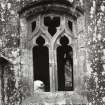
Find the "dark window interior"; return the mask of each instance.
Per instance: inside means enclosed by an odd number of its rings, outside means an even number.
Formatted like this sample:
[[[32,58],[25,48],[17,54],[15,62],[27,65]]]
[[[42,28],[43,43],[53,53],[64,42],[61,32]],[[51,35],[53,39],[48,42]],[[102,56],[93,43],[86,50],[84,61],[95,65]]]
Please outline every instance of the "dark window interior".
[[[68,21],[68,26],[71,31],[73,30],[73,25],[71,21]]]
[[[49,70],[49,63],[48,48],[45,46],[44,45],[45,41],[41,36],[37,38],[36,42],[38,45],[39,46],[35,46],[33,49],[33,59],[34,73],[34,82],[36,80],[40,80],[44,82],[45,87],[45,91],[50,91],[50,85]]]
[[[62,36],[64,37],[61,37],[60,41],[61,47],[60,45],[57,49],[57,60],[58,74],[58,90],[61,91],[72,91],[73,89],[73,52],[72,47],[68,45],[69,41],[67,37],[66,36]]]
[[[48,16],[44,18],[44,22],[45,26],[49,27],[48,28],[48,31],[51,35],[52,37],[56,32],[57,31],[56,28],[60,26],[60,17],[56,17],[50,18],[52,17]]]
[[[32,29],[32,33],[35,29],[36,27],[36,21],[33,21],[31,25]]]

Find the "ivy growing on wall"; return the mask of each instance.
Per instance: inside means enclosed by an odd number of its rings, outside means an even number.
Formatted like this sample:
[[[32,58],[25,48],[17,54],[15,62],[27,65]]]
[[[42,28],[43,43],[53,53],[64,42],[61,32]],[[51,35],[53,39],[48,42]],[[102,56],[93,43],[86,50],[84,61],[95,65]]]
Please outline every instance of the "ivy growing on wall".
[[[90,13],[90,17],[88,29],[89,35],[88,43],[89,45],[89,59],[90,63],[91,71],[90,77],[88,81],[88,87],[89,93],[88,95],[89,105],[105,105],[105,0],[93,0],[91,1],[90,1],[92,5],[91,4]]]

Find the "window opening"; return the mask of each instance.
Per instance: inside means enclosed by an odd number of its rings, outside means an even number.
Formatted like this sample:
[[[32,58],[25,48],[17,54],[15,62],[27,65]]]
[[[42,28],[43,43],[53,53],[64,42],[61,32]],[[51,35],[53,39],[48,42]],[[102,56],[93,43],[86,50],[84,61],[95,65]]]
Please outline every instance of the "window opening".
[[[61,46],[57,47],[57,61],[58,75],[58,90],[61,91],[72,91],[73,89],[73,52],[72,47],[68,45],[69,41],[67,37],[66,36],[62,36],[64,37],[61,37],[60,42]]]
[[[36,21],[33,21],[31,25],[32,29],[32,33],[35,29],[36,27]]]
[[[52,17],[48,16],[44,18],[44,22],[45,26],[49,27],[48,28],[48,31],[51,35],[52,36],[56,33],[57,29],[56,28],[60,26],[60,17],[56,17],[50,18]]]
[[[68,26],[71,31],[73,30],[73,25],[71,21],[68,21]]]
[[[44,47],[45,39],[44,41],[43,37],[39,36],[36,41],[37,44],[38,45],[33,48],[33,59],[34,73],[34,81],[37,80],[39,80],[43,82],[45,86],[45,91],[50,91],[50,87],[49,72],[49,62],[48,49],[45,45]]]

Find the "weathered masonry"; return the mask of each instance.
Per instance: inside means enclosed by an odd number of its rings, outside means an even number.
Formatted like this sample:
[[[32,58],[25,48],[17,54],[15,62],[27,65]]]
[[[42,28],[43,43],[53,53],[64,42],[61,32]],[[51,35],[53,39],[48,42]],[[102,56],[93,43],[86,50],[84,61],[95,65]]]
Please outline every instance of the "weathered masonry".
[[[44,102],[48,104],[50,103],[57,104],[59,103],[64,104],[87,104],[86,91],[86,84],[85,75],[87,71],[86,70],[86,51],[85,40],[86,36],[85,29],[85,16],[81,7],[77,6],[76,6],[68,1],[64,0],[60,1],[61,0],[39,0],[41,1],[36,1],[23,7],[19,12],[21,29],[20,38],[21,41],[20,46],[22,54],[21,55],[21,62],[23,62],[23,64],[21,68],[22,76],[26,78],[30,81],[29,83],[33,93],[34,85],[34,81],[39,80],[43,81],[45,86],[45,91],[44,93],[40,93],[40,96],[43,96]],[[38,93],[34,93],[33,97],[35,97],[36,97]],[[46,100],[49,98],[50,101]],[[38,98],[36,101],[38,102]],[[32,99],[35,100],[34,98]],[[23,104],[25,103],[24,101]]]

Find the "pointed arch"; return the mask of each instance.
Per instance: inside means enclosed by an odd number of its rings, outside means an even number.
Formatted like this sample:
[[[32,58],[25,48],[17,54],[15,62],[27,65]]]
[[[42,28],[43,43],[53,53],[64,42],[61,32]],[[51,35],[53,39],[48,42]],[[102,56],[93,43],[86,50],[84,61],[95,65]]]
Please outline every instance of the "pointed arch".
[[[49,54],[48,47],[44,46],[45,42],[44,38],[41,36],[39,36],[36,40],[37,46],[34,46],[33,49],[33,66],[34,70],[33,71],[34,77],[34,81],[37,80],[43,81],[43,82],[45,85],[45,91],[49,91],[50,90],[50,86],[49,71],[49,57],[48,52]]]
[[[73,89],[73,50],[71,46],[67,44],[69,44],[69,41],[67,37],[65,36],[64,36],[60,38],[60,44],[57,48],[57,67],[58,73],[57,71],[58,79],[58,90],[61,91],[65,91],[63,90],[68,91],[72,91]]]
[[[65,54],[65,56],[69,56],[69,54],[65,53],[65,48],[69,50],[66,51],[69,53],[69,51],[73,53],[73,48],[72,50],[73,44],[72,40],[73,42],[74,37],[72,33],[72,23],[70,23],[70,26],[71,30],[70,30],[66,29],[68,28],[67,24],[69,23],[66,23],[68,18],[64,16],[53,14],[48,14],[46,15],[38,16],[38,23],[37,27],[35,22],[35,25],[33,26],[33,30],[31,39],[30,39],[32,42],[33,60],[33,69],[34,81],[36,80],[40,80],[44,82],[45,84],[45,91],[51,91],[60,90],[64,91],[72,90],[73,83],[72,79],[73,81],[73,70],[72,68],[71,71],[67,71],[68,69],[66,71],[66,66],[69,66],[69,70],[70,70],[70,65],[73,69],[73,60],[72,58],[71,61],[72,63],[70,64],[70,59],[66,58],[63,58]],[[65,79],[61,81],[65,82],[63,84],[64,87],[60,87],[60,81],[59,83],[60,77],[59,75],[63,75],[61,76]],[[62,67],[60,69],[59,67],[59,63]],[[55,21],[59,22],[56,24],[54,24]],[[62,65],[62,64],[58,62],[66,63]],[[68,72],[69,76],[68,76],[66,72]],[[70,79],[70,74],[71,76],[71,82]],[[35,20],[31,21],[34,22],[34,21]],[[62,57],[59,56],[63,55],[62,56]],[[66,85],[70,84],[69,85],[69,86]],[[36,25],[36,30],[35,28]],[[65,60],[64,62],[62,61]],[[68,79],[69,77],[69,81]],[[70,72],[72,73],[69,73]]]
[[[55,37],[54,44],[54,49],[56,49],[60,44],[61,46],[60,41],[61,37],[66,37],[69,41],[68,45],[71,45],[72,47],[72,34],[71,33],[67,34],[64,29],[63,32]]]

